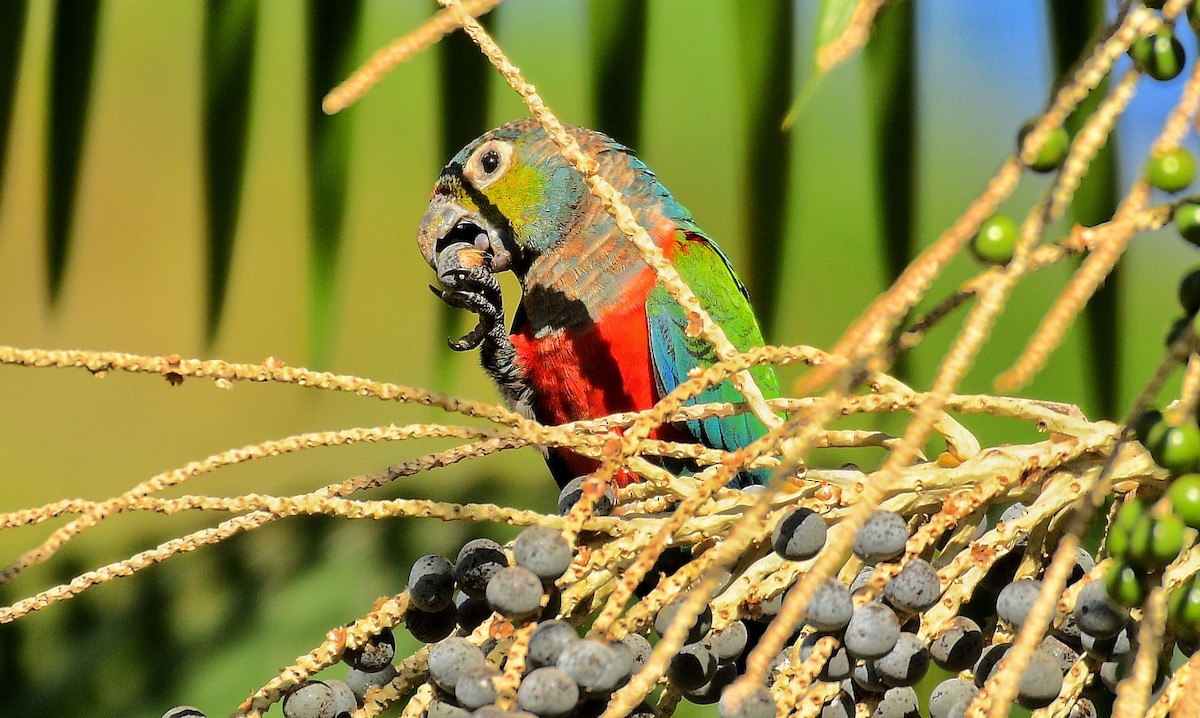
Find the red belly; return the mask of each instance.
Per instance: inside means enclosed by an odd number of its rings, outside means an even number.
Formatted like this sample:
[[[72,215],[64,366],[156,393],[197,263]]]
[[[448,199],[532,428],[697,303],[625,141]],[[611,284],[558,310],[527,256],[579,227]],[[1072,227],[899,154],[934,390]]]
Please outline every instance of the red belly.
[[[599,323],[576,331],[560,330],[538,338],[533,337],[528,326],[518,328],[512,339],[517,352],[517,359],[530,382],[534,397],[534,414],[540,422],[551,425],[602,417],[614,413],[649,409],[660,397],[655,383],[650,353],[647,322],[644,306],[626,309],[623,313],[602,316]],[[597,462],[568,451],[557,451],[577,476],[596,470]],[[651,433],[651,438],[682,439],[682,432],[668,425],[659,427]],[[619,476],[617,483],[624,485],[631,477]]]
[[[536,400],[535,410],[542,423],[557,424],[599,417],[616,412],[639,410],[651,407],[658,397],[653,382],[645,310],[628,312],[624,317],[609,318],[601,324],[589,326],[580,331],[560,330],[539,338],[533,337],[526,326],[512,336],[519,361],[531,383]]]

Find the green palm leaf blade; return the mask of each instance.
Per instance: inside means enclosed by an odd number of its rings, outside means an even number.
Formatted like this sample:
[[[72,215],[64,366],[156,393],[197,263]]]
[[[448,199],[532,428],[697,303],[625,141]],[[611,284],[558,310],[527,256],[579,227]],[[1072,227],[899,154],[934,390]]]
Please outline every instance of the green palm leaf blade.
[[[93,0],[57,0],[50,42],[51,61],[48,75],[48,105],[46,114],[47,192],[45,205],[46,219],[46,262],[47,282],[51,303],[55,304],[60,294],[69,252],[69,232],[74,210],[83,146],[83,138],[89,112],[95,51],[102,4]]]
[[[309,334],[311,362],[321,367],[331,351],[336,314],[337,274],[346,206],[353,112],[344,112],[328,117],[320,108],[322,97],[353,69],[354,60],[353,47],[358,36],[362,13],[362,0],[310,0],[308,8],[308,90],[306,100],[308,111],[308,162],[310,239]]]
[[[866,68],[868,108],[873,117],[872,128],[873,142],[871,146],[875,200],[879,210],[880,223],[876,236],[890,282],[898,278],[915,254],[914,226],[916,203],[916,113],[914,6],[906,3],[889,7],[878,19],[871,42],[863,49]],[[902,376],[904,366],[902,361],[895,370]]]
[[[488,109],[492,68],[470,37],[463,32],[453,32],[442,39],[437,46],[439,69],[440,139],[441,150],[438,161],[447,161],[469,142],[489,129]],[[438,307],[439,336],[458,337],[465,331],[466,313],[439,302]],[[458,364],[438,358],[435,362],[434,385],[446,391],[451,390]],[[436,343],[432,347],[440,358],[448,352],[444,344]],[[490,15],[480,19],[486,27],[490,25]]]
[[[855,9],[863,0],[821,0],[817,23],[817,30],[815,48],[819,50],[823,46],[840,36],[849,24]]]
[[[645,71],[647,7],[643,0],[593,0],[589,5],[590,36],[594,73],[592,77],[594,123],[596,128],[635,149],[639,148],[643,82]]]
[[[913,256],[913,226],[916,195],[913,179],[915,171],[915,46],[912,4],[893,6],[879,18],[873,38],[864,51],[869,88],[868,97],[873,117],[873,155],[875,196],[882,214],[879,238],[881,254],[885,257],[890,280],[898,277]]]
[[[2,192],[8,133],[11,122],[16,90],[16,82],[19,71],[22,42],[28,6],[27,0],[14,0],[0,4],[0,192]]]
[[[739,4],[738,43],[739,76],[744,91],[741,98],[745,124],[744,140],[746,144],[742,201],[743,243],[755,249],[750,254],[749,272],[744,278],[755,302],[764,336],[772,336],[778,303],[777,297],[782,277],[782,247],[786,231],[785,219],[788,189],[790,134],[780,128],[787,110],[793,82],[793,3],[765,3],[749,0]]]
[[[1122,285],[1121,266],[1117,266],[1084,309],[1084,326],[1090,361],[1085,362],[1092,406],[1088,408],[1099,416],[1116,417],[1119,410],[1121,347],[1124,339],[1120,320]],[[1054,76],[1061,77],[1077,62],[1105,20],[1105,3],[1097,0],[1078,4],[1048,2],[1053,43]],[[1085,226],[1092,226],[1111,219],[1116,209],[1119,195],[1116,156],[1116,136],[1110,136],[1109,141],[1096,155],[1080,185],[1071,208],[1071,220]],[[1108,91],[1107,81],[1096,88],[1067,121],[1067,131],[1074,135]]]
[[[822,0],[819,5],[816,24],[817,31],[815,35],[812,69],[803,82],[803,87],[792,103],[782,122],[783,129],[791,129],[808,100],[814,95],[826,71],[815,61],[823,46],[840,36],[849,24],[855,8],[863,0]]]
[[[206,283],[208,292],[205,319],[206,340],[211,343],[219,327],[225,299],[240,206],[242,182],[245,172],[250,106],[250,94],[256,44],[258,0],[208,0],[205,7],[203,86],[203,148],[207,213],[208,217]]]

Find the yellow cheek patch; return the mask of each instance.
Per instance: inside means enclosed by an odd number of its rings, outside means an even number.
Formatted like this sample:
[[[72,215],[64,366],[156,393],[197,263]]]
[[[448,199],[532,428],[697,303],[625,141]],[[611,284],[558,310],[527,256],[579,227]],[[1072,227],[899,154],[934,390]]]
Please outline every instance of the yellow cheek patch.
[[[460,185],[455,188],[452,197],[453,201],[463,209],[469,212],[480,212],[479,208],[472,194],[468,192]]]
[[[538,173],[531,167],[524,165],[512,165],[502,178],[483,191],[485,195],[508,221],[515,232],[520,232],[523,227],[537,216],[541,204],[545,201],[544,190],[545,185]]]

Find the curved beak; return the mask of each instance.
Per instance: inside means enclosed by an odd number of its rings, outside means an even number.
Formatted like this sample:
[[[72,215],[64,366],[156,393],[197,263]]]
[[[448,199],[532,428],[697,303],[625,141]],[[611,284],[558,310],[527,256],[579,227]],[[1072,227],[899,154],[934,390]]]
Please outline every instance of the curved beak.
[[[477,211],[467,209],[447,196],[439,195],[434,197],[420,223],[417,238],[420,251],[427,262],[436,272],[440,280],[458,270],[482,267],[495,274],[513,268],[513,255],[508,227],[490,221]]]

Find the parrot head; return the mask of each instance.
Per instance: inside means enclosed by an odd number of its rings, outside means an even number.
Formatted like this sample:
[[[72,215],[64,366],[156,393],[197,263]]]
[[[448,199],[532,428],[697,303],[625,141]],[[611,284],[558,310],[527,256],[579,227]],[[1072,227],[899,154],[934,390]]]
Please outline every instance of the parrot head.
[[[450,286],[456,273],[483,268],[491,274],[511,270],[520,278],[531,261],[561,238],[577,213],[578,205],[589,195],[581,177],[565,162],[536,120],[526,119],[509,123],[484,134],[466,146],[443,168],[418,231],[419,249],[444,285]],[[590,137],[604,137],[598,133],[570,128],[582,144]]]

